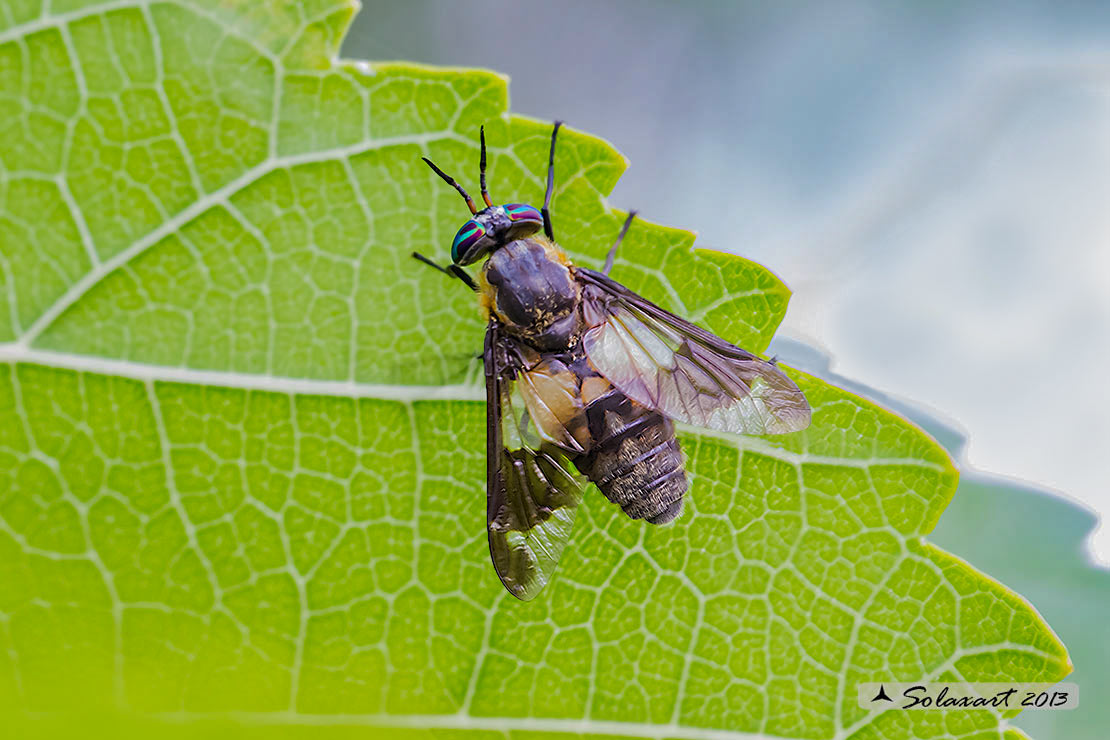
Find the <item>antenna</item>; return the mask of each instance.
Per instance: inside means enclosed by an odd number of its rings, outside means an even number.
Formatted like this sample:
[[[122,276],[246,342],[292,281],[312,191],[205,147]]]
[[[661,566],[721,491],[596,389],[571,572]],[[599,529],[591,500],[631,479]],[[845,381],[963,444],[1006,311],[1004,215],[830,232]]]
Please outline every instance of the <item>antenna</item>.
[[[469,209],[472,214],[476,214],[477,210],[473,201],[461,185],[460,185],[452,178],[445,173],[426,157],[422,157],[423,161],[438,175],[446,182],[457,190],[466,202]]]

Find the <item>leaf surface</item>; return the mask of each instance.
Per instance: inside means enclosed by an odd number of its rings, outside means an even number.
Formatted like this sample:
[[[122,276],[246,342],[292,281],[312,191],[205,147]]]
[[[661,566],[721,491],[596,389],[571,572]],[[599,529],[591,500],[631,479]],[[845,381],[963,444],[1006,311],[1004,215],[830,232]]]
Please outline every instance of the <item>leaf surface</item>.
[[[945,452],[914,426],[844,391],[796,373],[815,410],[808,432],[766,439],[683,434],[693,484],[688,511],[674,527],[652,528],[625,519],[595,491],[586,502],[554,583],[542,599],[523,605],[504,593],[487,559],[484,522],[484,415],[476,358],[483,329],[471,293],[408,257],[414,248],[446,261],[447,244],[467,214],[456,194],[422,165],[424,155],[469,184],[476,175],[478,125],[486,124],[495,200],[540,202],[550,125],[507,114],[507,80],[489,72],[333,60],[354,8],[346,2],[85,2],[8,3],[0,17],[0,285],[6,298],[0,328],[0,708],[49,712],[80,706],[171,713],[187,721],[226,711],[258,723],[427,727],[468,735],[567,731],[587,736],[857,738],[1013,736],[1003,719],[989,712],[869,714],[854,703],[856,682],[900,679],[1057,680],[1070,670],[1063,647],[1033,609],[1016,594],[924,541],[953,492],[957,476]],[[692,235],[638,221],[623,248],[613,275],[633,289],[752,351],[763,352],[786,307],[789,291],[764,268],[738,257],[692,249]],[[559,143],[554,228],[575,261],[597,268],[624,218],[604,200],[626,164],[608,143],[568,130]]]

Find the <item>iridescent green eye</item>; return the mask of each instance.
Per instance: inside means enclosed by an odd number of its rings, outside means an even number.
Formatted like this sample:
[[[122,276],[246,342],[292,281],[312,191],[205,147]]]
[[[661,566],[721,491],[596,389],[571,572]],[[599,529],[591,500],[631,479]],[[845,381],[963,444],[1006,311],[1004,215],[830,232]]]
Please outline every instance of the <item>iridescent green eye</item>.
[[[512,222],[533,222],[542,224],[542,215],[539,210],[532,206],[527,204],[507,204],[502,206]]]
[[[485,228],[475,220],[468,220],[457,233],[453,241],[451,254],[453,262],[459,263],[462,257],[468,254],[477,242],[485,236]]]

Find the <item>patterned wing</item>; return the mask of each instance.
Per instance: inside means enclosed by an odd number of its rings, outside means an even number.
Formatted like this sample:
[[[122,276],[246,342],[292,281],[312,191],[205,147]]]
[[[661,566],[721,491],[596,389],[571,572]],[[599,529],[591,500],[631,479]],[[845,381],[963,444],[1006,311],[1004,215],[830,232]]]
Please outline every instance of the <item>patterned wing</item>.
[[[588,328],[583,340],[587,356],[597,370],[629,397],[676,420],[708,429],[741,434],[782,434],[807,428],[812,413],[803,392],[775,364],[764,360],[659,307],[598,272],[575,267],[575,274],[583,286],[583,314]]]
[[[501,334],[496,321],[491,321],[487,330],[484,353],[487,395],[487,520],[490,553],[496,572],[509,593],[525,602],[534,598],[549,582],[573,529],[574,519],[583,495],[582,479],[559,447],[530,433],[530,426],[518,412],[524,404],[513,404],[514,379],[521,371],[522,364],[513,339]]]

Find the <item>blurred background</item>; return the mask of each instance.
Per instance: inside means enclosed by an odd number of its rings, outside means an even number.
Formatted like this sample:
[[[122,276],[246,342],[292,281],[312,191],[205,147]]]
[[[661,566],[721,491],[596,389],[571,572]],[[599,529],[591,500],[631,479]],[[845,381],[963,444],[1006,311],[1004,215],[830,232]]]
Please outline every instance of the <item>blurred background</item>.
[[[471,0],[465,3],[366,0],[343,47],[344,57],[490,68],[509,75],[512,111],[569,125],[609,139],[632,163],[609,201],[617,208],[637,208],[650,220],[699,232],[699,245],[743,254],[773,269],[795,292],[775,348],[784,360],[844,384],[902,410],[939,437],[960,461],[965,476],[955,500],[931,538],[1030,598],[1071,648],[1083,700],[1078,712],[1025,712],[1016,723],[1040,738],[1105,738],[1110,712],[1097,698],[1110,692],[1110,574],[1089,561],[1110,562],[1110,527],[1097,528],[1110,506],[1110,2],[885,2],[854,0],[770,3],[726,2]]]

